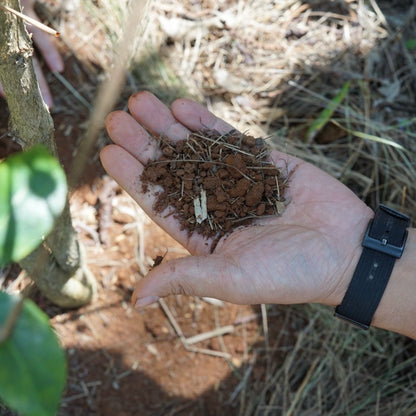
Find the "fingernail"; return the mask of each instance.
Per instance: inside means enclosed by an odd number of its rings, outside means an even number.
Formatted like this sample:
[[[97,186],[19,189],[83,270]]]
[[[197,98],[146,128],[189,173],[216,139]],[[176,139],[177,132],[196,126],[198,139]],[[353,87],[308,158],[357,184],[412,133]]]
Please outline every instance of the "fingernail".
[[[135,304],[135,308],[143,308],[157,302],[160,298],[157,296],[148,296],[146,297],[137,299]]]

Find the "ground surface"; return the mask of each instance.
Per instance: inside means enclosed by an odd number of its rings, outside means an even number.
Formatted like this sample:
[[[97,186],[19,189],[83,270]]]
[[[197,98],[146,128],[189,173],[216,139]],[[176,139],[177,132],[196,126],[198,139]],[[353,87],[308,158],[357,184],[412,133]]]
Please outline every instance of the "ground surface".
[[[49,314],[51,322],[67,352],[69,369],[68,384],[59,414],[63,416],[104,415],[187,415],[196,414],[219,415],[226,409],[237,414],[238,403],[233,393],[243,376],[254,346],[263,347],[263,337],[259,328],[260,314],[259,308],[221,303],[213,305],[210,300],[180,296],[172,297],[161,303],[138,312],[130,306],[130,299],[135,281],[145,274],[157,256],[165,256],[165,260],[188,254],[185,250],[153,223],[127,195],[109,178],[102,173],[98,163],[92,171],[98,175],[84,176],[84,184],[72,192],[70,199],[74,225],[87,252],[88,264],[98,281],[98,294],[92,305],[73,311],[65,311],[51,304],[36,291],[31,294],[41,308]],[[180,337],[187,338],[215,330],[219,331],[203,342],[196,342],[185,347]],[[10,275],[18,278],[12,284],[24,287],[27,283],[24,273],[15,268]],[[67,153],[71,144],[61,135],[57,141],[66,144],[60,148],[64,160],[72,158]],[[279,316],[271,317],[271,324],[278,328]],[[66,126],[56,124],[58,134]],[[258,376],[263,371],[259,360]]]
[[[74,225],[87,252],[88,264],[98,281],[98,294],[92,305],[73,311],[65,311],[51,304],[36,291],[32,292],[32,296],[41,308],[49,314],[51,322],[67,352],[69,369],[68,384],[59,414],[63,416],[104,415],[185,415],[198,414],[217,415],[228,409],[237,414],[238,403],[232,394],[243,376],[254,345],[263,343],[259,327],[260,313],[258,308],[220,303],[213,305],[210,300],[180,296],[169,298],[163,303],[138,312],[129,305],[135,281],[144,275],[157,256],[165,256],[165,260],[188,254],[185,250],[151,221],[131,199],[102,170],[97,160],[91,164],[81,186],[72,192],[70,199]],[[75,145],[65,133],[68,125],[56,117],[57,142],[65,165],[70,166]],[[185,347],[181,339],[216,330],[220,333]],[[24,287],[28,282],[18,268],[14,268],[8,278],[18,277],[12,284]],[[4,141],[3,154],[15,147]],[[279,317],[274,317],[270,323],[278,326]],[[258,372],[262,371],[260,360]]]
[[[258,312],[250,307],[230,305],[214,306],[200,299],[177,296],[166,300],[166,305],[174,320],[166,315],[160,304],[141,311],[133,310],[129,302],[135,280],[142,274],[139,265],[150,266],[154,257],[166,254],[166,259],[187,254],[183,249],[138,211],[128,196],[113,188],[114,194],[102,203],[110,205],[110,222],[105,232],[93,204],[106,186],[113,186],[109,179],[98,179],[93,185],[95,192],[91,192],[89,184],[75,192],[71,203],[82,216],[75,223],[88,254],[90,267],[99,281],[99,293],[93,304],[78,311],[68,312],[57,311],[52,322],[68,352],[70,371],[67,390],[61,411],[61,415],[113,415],[220,414],[226,402],[233,404],[231,395],[238,382],[238,377],[233,376],[231,367],[235,366],[236,374],[241,373],[251,345],[260,339],[258,332]],[[195,348],[208,350],[200,352],[186,351],[175,329],[177,324],[186,338],[227,326],[231,333],[191,345]],[[224,357],[210,356],[217,351]],[[105,244],[100,240],[105,234]],[[145,241],[144,249],[139,245]]]
[[[265,347],[261,326],[261,313],[259,307],[241,306],[182,296],[171,297],[161,304],[139,311],[131,308],[130,299],[135,281],[145,274],[157,256],[165,256],[165,260],[187,254],[186,250],[155,225],[118,185],[104,173],[97,157],[92,157],[80,186],[72,191],[70,200],[74,226],[87,253],[88,264],[98,281],[98,295],[91,305],[74,311],[63,310],[51,304],[36,290],[32,291],[32,297],[51,318],[51,322],[67,352],[69,370],[68,381],[59,416],[116,415],[218,415],[226,411],[237,415],[239,402],[236,398],[244,385],[239,384],[243,378],[254,349]],[[66,170],[70,172],[78,136],[75,131],[86,115],[54,112],[56,135],[60,156]],[[16,288],[27,286],[28,282],[23,272],[14,266],[8,278]],[[208,339],[185,346],[183,339],[214,331]],[[16,148],[10,138],[4,137],[0,156],[5,156]],[[282,320],[277,311],[272,311],[269,324],[277,331]],[[262,360],[257,360],[258,366],[249,371],[261,378],[264,371]],[[4,133],[7,112],[2,101]],[[78,82],[68,74],[68,79],[74,83]]]

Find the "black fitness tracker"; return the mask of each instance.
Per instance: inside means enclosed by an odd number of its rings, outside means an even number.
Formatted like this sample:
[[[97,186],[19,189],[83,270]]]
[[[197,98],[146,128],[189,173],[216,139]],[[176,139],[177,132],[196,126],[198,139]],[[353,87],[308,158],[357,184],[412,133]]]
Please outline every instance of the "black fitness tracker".
[[[335,308],[335,316],[348,321],[364,329],[368,329],[386,287],[395,263],[396,259],[400,258],[403,252],[407,237],[407,229],[410,223],[410,218],[399,212],[380,204],[376,210],[374,218],[370,221],[362,243],[363,250],[349,286],[340,305]]]

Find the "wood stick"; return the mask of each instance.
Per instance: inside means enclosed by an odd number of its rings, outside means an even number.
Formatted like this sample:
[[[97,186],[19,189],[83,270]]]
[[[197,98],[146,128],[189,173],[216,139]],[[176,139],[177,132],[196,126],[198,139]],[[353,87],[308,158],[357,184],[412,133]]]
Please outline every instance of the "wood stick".
[[[48,33],[53,35],[58,38],[61,34],[57,31],[32,18],[9,7],[4,5],[0,5],[1,8],[21,18],[28,23]]]
[[[216,337],[220,335],[224,335],[230,333],[234,331],[234,326],[232,325],[226,325],[228,326],[221,327],[214,330],[201,333],[191,337],[185,338],[185,342],[189,345],[201,342],[211,338]]]

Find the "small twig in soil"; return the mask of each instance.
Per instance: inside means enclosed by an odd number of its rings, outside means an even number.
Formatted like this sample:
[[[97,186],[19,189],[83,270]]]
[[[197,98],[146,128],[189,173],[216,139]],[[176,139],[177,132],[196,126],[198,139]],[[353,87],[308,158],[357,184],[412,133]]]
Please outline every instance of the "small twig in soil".
[[[270,158],[271,149],[267,147],[265,141],[233,131],[225,135],[209,130],[190,134],[186,140],[174,142],[165,137],[158,138],[161,156],[147,164],[141,176],[143,193],[149,191],[149,185],[160,185],[163,190],[158,195],[153,207],[158,214],[164,212],[167,207],[172,206],[174,218],[179,221],[181,228],[191,233],[195,231],[208,238],[214,238],[211,250],[215,249],[215,241],[231,231],[237,226],[249,224],[253,219],[282,213],[284,205],[275,203],[284,201],[283,195],[286,185],[285,177],[287,173],[278,168]],[[202,201],[201,188],[206,192],[206,204]],[[258,158],[260,153],[264,158]],[[180,198],[176,197],[180,191]]]
[[[197,343],[216,337],[220,335],[223,335],[231,333],[235,330],[233,325],[228,325],[226,326],[220,327],[216,329],[202,333],[196,335],[191,337],[186,338],[186,343],[189,345]]]
[[[279,177],[275,176],[276,183],[277,197],[278,201],[280,201],[280,194],[279,183],[278,178]]]
[[[106,245],[110,244],[109,235],[109,229],[112,227],[113,223],[112,215],[113,211],[112,201],[116,193],[118,186],[116,182],[109,178],[108,177],[102,188],[98,198],[99,203],[98,212],[98,232],[101,243]]]
[[[219,162],[210,160],[205,160],[185,159],[173,159],[169,160],[161,160],[153,161],[148,165],[164,164],[168,164],[174,162],[184,162],[203,163],[207,163],[207,162],[214,165],[218,165],[224,167],[229,167],[233,168],[246,179],[254,183],[255,181],[240,170],[236,167],[232,165],[227,164],[223,162]]]
[[[185,337],[179,325],[174,317],[170,311],[170,310],[164,299],[159,299],[159,304],[167,317],[173,328],[178,336],[182,342],[183,343],[185,339]]]
[[[163,299],[159,299],[159,304],[165,314],[180,340],[183,346],[187,351],[200,353],[213,356],[229,359],[232,358],[230,354],[219,351],[212,350],[201,348],[197,348],[193,347],[187,342],[187,338],[184,335],[178,323],[170,311],[169,307]],[[191,340],[195,337],[191,337]]]
[[[194,198],[194,204],[195,218],[197,223],[200,224],[208,217],[207,208],[207,203],[206,194],[205,190],[201,188],[200,195],[200,197],[198,197]]]
[[[261,304],[261,309],[262,323],[263,327],[264,339],[266,351],[269,351],[269,333],[268,326],[267,309],[265,304]]]
[[[225,141],[223,140],[228,136],[226,135],[222,135],[215,139],[213,139],[204,135],[196,133],[194,133],[194,136],[199,137],[202,139],[212,142],[212,145],[209,146],[209,148],[213,148],[211,147],[219,143],[225,147],[230,149],[236,152],[243,154],[247,156],[253,157],[255,156],[251,153],[247,152],[243,150],[238,146],[232,144]]]

